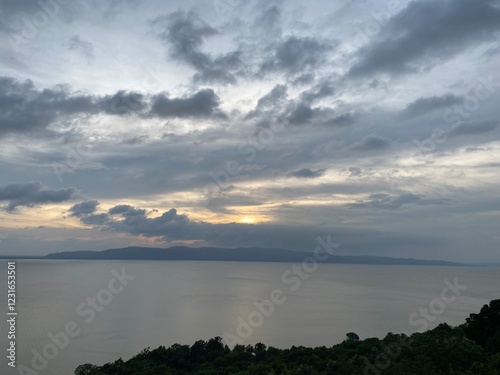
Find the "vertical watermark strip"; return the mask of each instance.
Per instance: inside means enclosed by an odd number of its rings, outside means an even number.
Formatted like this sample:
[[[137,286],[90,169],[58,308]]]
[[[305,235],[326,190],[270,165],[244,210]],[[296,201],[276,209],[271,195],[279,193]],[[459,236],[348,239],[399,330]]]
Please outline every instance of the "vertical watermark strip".
[[[16,326],[17,322],[16,297],[16,263],[13,261],[9,261],[7,264],[7,287],[8,291],[7,296],[7,313],[8,331],[7,336],[8,344],[7,353],[8,365],[12,367],[16,367]]]

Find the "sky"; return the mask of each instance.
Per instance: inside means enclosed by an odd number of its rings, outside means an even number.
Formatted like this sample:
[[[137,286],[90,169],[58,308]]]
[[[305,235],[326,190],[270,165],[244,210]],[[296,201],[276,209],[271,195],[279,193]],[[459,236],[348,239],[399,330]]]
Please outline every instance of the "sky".
[[[329,236],[339,245],[338,254],[407,257],[472,262],[500,262],[500,41],[500,0],[390,0],[386,1],[206,0],[192,1],[0,0],[0,255],[42,255],[58,251],[95,250],[131,246],[169,247],[174,246],[261,247],[313,251],[318,236]]]

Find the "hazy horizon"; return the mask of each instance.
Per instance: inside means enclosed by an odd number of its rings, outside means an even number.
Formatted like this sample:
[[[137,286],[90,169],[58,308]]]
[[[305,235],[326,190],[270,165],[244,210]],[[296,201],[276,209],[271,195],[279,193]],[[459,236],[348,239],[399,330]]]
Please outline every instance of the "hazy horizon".
[[[132,255],[132,259],[171,261],[181,260],[186,261],[226,261],[233,262],[238,261],[249,262],[302,262],[310,256],[316,255],[314,251],[302,250],[293,250],[281,248],[249,247],[231,247],[189,246],[177,245],[167,247],[145,246],[129,246],[121,248],[99,249],[95,250],[79,249],[66,251],[50,252],[46,254],[34,255],[30,254],[18,257],[11,255],[0,255],[0,260],[31,259],[36,259],[59,254],[66,255],[69,257],[56,258],[52,257],[47,259],[53,260],[78,259],[80,258],[72,258],[70,254],[85,253],[94,253],[98,255],[112,251],[119,250],[120,252],[115,252],[116,258],[99,258],[101,257],[81,258],[89,260],[128,259]],[[381,259],[428,261],[432,263],[421,265],[427,265],[432,266],[439,265],[439,262],[444,262],[450,265],[475,265],[493,266],[500,265],[500,263],[488,262],[472,262],[468,263],[454,262],[444,259],[428,259],[405,257],[385,257],[361,254],[352,256],[353,255],[338,253],[337,252],[329,254],[323,251],[327,258],[323,260],[316,259],[318,264],[328,264],[332,263],[341,264],[359,264],[382,265],[391,265],[387,263],[366,262],[371,259]],[[150,252],[146,252],[143,257],[139,257],[140,253],[121,254],[128,249],[133,249],[138,251],[145,250],[177,250],[181,249],[192,250],[201,250],[206,251],[208,258],[203,260],[197,257],[202,253],[197,253],[187,252],[185,257],[172,259],[168,258],[155,259]],[[221,253],[220,250],[236,251],[243,251],[242,256],[235,258],[227,258],[228,253]],[[248,260],[245,256],[256,253],[245,252],[245,250],[261,250],[258,254],[261,260]],[[365,262],[331,262],[335,258],[347,260],[351,258],[356,259],[363,259]],[[285,253],[296,253],[300,255],[299,257],[287,257]],[[283,260],[278,260],[274,259],[277,254]],[[413,263],[408,263],[408,265],[416,265]],[[214,254],[208,254],[213,250]],[[393,265],[404,265],[396,263]],[[176,252],[176,255],[182,255]]]

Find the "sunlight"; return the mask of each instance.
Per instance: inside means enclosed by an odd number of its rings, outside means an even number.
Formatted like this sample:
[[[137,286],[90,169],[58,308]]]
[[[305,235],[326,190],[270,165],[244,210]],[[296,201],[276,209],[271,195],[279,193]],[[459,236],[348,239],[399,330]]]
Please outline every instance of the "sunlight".
[[[239,221],[242,223],[247,224],[251,224],[255,223],[256,220],[254,218],[250,217],[244,217]]]

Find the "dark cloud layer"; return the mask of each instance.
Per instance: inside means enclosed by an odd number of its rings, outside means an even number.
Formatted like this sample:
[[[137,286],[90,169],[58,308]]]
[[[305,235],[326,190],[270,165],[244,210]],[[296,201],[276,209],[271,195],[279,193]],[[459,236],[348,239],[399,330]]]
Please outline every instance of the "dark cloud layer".
[[[455,104],[460,104],[464,102],[464,98],[456,95],[451,94],[447,94],[442,96],[434,96],[430,97],[420,98],[413,102],[407,105],[402,113],[402,117],[407,118],[411,118],[421,116],[438,109],[445,108],[451,106]]]
[[[283,117],[282,111],[286,111],[291,106],[291,102],[288,98],[288,89],[286,85],[282,84],[278,84],[269,92],[260,98],[257,103],[255,109],[250,111],[245,117],[246,120],[257,118],[267,121],[275,117]]]
[[[260,98],[257,105],[257,110],[268,110],[276,106],[277,103],[284,101],[287,97],[287,86],[282,84],[278,84],[267,94]]]
[[[21,206],[28,207],[33,207],[39,205],[51,203],[58,203],[68,201],[77,197],[78,196],[76,188],[68,188],[55,190],[53,189],[49,189],[40,182],[30,182],[32,183],[18,184],[11,184],[1,187],[0,188],[0,201],[7,202],[6,210],[11,212],[16,210],[16,208]]]
[[[487,133],[492,131],[496,129],[499,124],[499,120],[487,120],[483,121],[474,123],[468,122],[461,123],[454,126],[450,129],[449,134],[450,137],[471,135]]]
[[[21,17],[31,16],[38,12],[42,11],[46,6],[46,2],[42,2],[27,0],[2,0],[0,3],[0,31],[17,32],[21,29],[22,24]],[[56,3],[55,7],[60,10],[60,5]],[[53,5],[48,7],[50,8],[54,7]]]
[[[335,93],[335,91],[332,82],[326,81],[315,86],[310,89],[303,92],[300,96],[301,101],[305,103],[312,103],[317,100],[320,99],[331,96]]]
[[[282,32],[280,25],[282,14],[281,8],[275,5],[271,5],[262,12],[257,16],[254,22],[254,26],[257,31],[261,31],[268,35],[280,35]]]
[[[356,113],[349,113],[337,114],[328,106],[312,106],[312,102],[334,95],[335,91],[330,81],[324,81],[301,93],[296,100],[288,98],[288,85],[280,84],[276,85],[272,90],[259,99],[255,108],[246,115],[245,119],[261,118],[260,124],[266,124],[270,121],[286,122],[291,125],[337,126],[353,125],[360,116]]]
[[[183,239],[190,239],[191,236],[195,236],[192,226],[200,226],[203,224],[197,223],[193,223],[184,215],[178,215],[177,210],[172,209],[158,217],[150,218],[146,210],[135,208],[129,205],[119,205],[113,207],[106,213],[95,213],[95,210],[88,214],[79,215],[79,218],[82,223],[89,225],[97,225],[113,231],[145,236],[150,237],[164,237],[168,240]]]
[[[391,144],[391,140],[387,138],[372,134],[367,136],[360,141],[353,144],[349,147],[351,150],[358,151],[373,151],[382,150],[388,148]]]
[[[405,234],[369,230],[331,229],[307,225],[259,224],[252,225],[235,223],[217,224],[190,220],[187,215],[180,214],[173,208],[155,217],[150,217],[145,210],[126,205],[112,207],[107,213],[95,213],[78,218],[82,223],[102,230],[148,237],[158,237],[169,242],[188,240],[193,241],[202,241],[207,244],[212,245],[236,247],[273,247],[312,251],[315,246],[317,236],[328,237],[341,244],[343,251],[367,254],[374,249],[412,248],[424,245],[438,244],[439,240],[430,237],[423,239],[417,236]]]
[[[500,29],[500,9],[494,0],[445,0],[441,1],[423,0],[410,2],[406,8],[392,18],[384,25],[378,38],[360,51],[359,60],[349,71],[349,76],[353,77],[368,76],[379,73],[386,73],[394,75],[411,72],[418,72],[424,65],[438,61],[443,62],[471,46],[476,46],[480,43],[494,39],[494,32]]]
[[[170,47],[171,55],[181,61],[186,62],[194,68],[197,72],[194,77],[194,81],[205,82],[236,83],[236,72],[241,65],[240,52],[235,51],[224,54],[214,55],[202,52],[201,48],[206,38],[216,35],[218,31],[210,26],[204,21],[194,12],[185,12],[180,10],[165,16],[160,16],[153,21],[153,26],[162,40]]]
[[[146,117],[213,117],[224,118],[225,116],[219,108],[220,100],[212,89],[203,89],[190,96],[179,98],[170,98],[164,93],[148,98],[139,93],[120,90],[113,95],[99,96],[78,92],[74,92],[67,86],[61,85],[49,89],[37,90],[31,80],[20,82],[12,78],[0,77],[0,136],[9,133],[22,133],[42,131],[60,119],[75,116],[103,114],[122,116],[128,116],[134,114]]]
[[[312,170],[308,168],[304,168],[290,173],[287,175],[290,177],[302,178],[311,179],[317,178],[323,176],[326,171],[326,169],[324,169]]]
[[[345,113],[340,115],[332,117],[324,122],[324,125],[339,126],[346,126],[354,124],[357,120],[359,116],[358,114],[352,113]]]
[[[408,193],[394,196],[387,194],[372,194],[366,201],[349,204],[346,207],[353,208],[372,209],[395,210],[407,205],[443,205],[451,203],[445,199],[426,199],[424,196]]]
[[[71,216],[78,217],[80,217],[84,215],[88,215],[94,213],[97,209],[99,205],[99,202],[95,200],[91,200],[93,201],[88,201],[82,202],[71,207],[68,211],[71,212]]]
[[[309,70],[314,69],[320,65],[325,61],[327,53],[333,49],[332,45],[316,39],[308,37],[301,37],[291,36],[281,41],[278,45],[273,47],[274,51],[272,59],[269,59],[261,65],[261,73],[277,72],[294,75],[298,73],[302,74]]]
[[[133,207],[129,205],[119,205],[112,208],[108,211],[109,215],[119,215],[125,217],[137,216],[138,215],[143,216],[146,214],[146,210],[140,209],[136,209]]]
[[[61,86],[41,91],[35,89],[34,84],[30,81],[19,82],[12,78],[0,77],[0,127],[0,135],[12,132],[22,132],[39,131],[44,129],[56,120],[60,115],[71,116],[76,114],[93,113],[97,112],[93,96],[78,93],[72,94],[67,86]]]
[[[107,114],[114,115],[122,115],[124,116],[134,114],[142,114],[146,115],[148,110],[148,104],[143,94],[135,92],[128,92],[124,90],[121,90],[112,95],[106,95],[98,100],[99,111],[100,110]]]
[[[189,97],[181,98],[176,98],[170,99],[164,94],[160,94],[153,97],[152,100],[151,114],[156,116],[165,118],[170,117],[209,117],[213,115],[217,115],[220,117],[224,117],[221,111],[218,109],[220,100],[212,89],[203,89]]]
[[[20,32],[19,15],[31,19],[47,1],[0,1],[0,33],[5,39],[0,48],[0,66],[7,77],[0,78],[0,182],[2,232],[16,232],[8,220],[42,222],[60,214],[59,203],[67,201],[66,226],[56,234],[69,239],[67,250],[151,243],[199,245],[280,247],[305,250],[320,235],[332,234],[346,252],[383,255],[455,258],[498,258],[498,163],[500,127],[498,121],[499,81],[497,71],[500,5],[494,0],[403,0],[396,9],[393,2],[339,5],[335,2],[303,3],[279,0],[230,3],[223,15],[210,3],[118,1],[70,2],[42,28]],[[30,241],[55,243],[56,235],[36,233]],[[20,208],[47,205],[34,219],[34,211]],[[79,191],[96,200],[75,201]],[[16,34],[24,39],[17,49],[11,43]],[[43,183],[6,184],[36,179]],[[127,202],[144,202],[144,209]],[[36,249],[48,252],[49,244]],[[191,218],[181,212],[197,212]],[[467,243],[479,251],[470,253]],[[64,247],[64,238],[54,246]],[[65,184],[52,185],[57,179]]]
[[[294,124],[298,125],[309,124],[315,113],[315,112],[311,107],[303,103],[299,103],[293,111],[288,118],[290,124]]]

